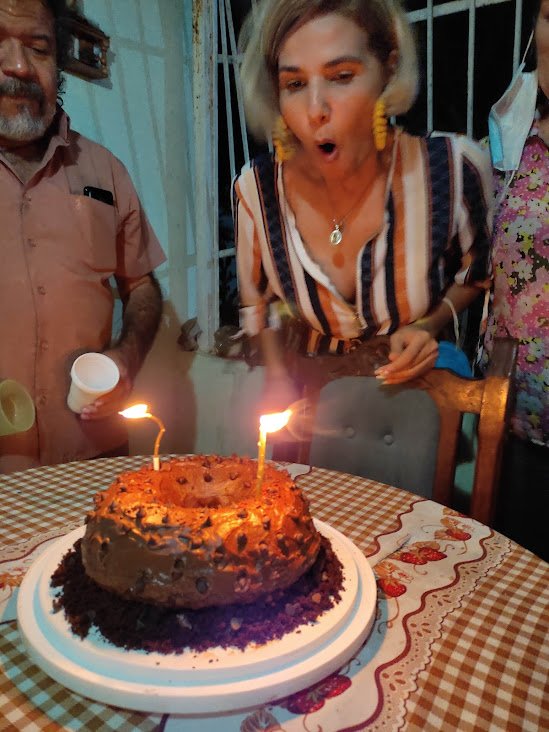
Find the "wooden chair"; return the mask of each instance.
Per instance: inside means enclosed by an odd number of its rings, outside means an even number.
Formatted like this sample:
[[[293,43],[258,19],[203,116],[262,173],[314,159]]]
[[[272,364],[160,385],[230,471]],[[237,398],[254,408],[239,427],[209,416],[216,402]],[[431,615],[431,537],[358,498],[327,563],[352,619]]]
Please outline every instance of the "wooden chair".
[[[445,505],[451,505],[463,413],[478,414],[477,436],[478,440],[470,516],[488,525],[492,523],[504,441],[512,398],[512,384],[518,344],[512,339],[496,339],[492,359],[486,378],[467,380],[446,369],[434,369],[425,375],[401,386],[383,386],[373,375],[375,368],[387,362],[388,338],[376,338],[344,356],[295,357],[291,370],[297,382],[305,385],[303,406],[289,427],[296,441],[273,447],[273,458],[314,465],[362,475],[427,496]]]

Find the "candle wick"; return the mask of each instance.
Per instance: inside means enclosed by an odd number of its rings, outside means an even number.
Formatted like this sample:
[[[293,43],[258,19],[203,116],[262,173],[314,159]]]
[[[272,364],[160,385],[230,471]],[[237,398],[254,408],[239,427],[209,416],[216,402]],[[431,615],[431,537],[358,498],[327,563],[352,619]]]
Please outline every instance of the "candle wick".
[[[160,442],[163,435],[165,431],[165,427],[161,420],[155,416],[148,412],[145,416],[154,421],[158,425],[159,429],[154,445],[153,458],[153,469],[158,472],[160,465],[159,452]]]

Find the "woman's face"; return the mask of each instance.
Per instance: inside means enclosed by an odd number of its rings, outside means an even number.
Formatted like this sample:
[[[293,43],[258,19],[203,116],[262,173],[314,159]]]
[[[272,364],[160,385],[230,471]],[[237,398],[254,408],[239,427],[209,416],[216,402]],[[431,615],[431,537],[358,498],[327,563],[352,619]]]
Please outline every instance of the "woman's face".
[[[549,98],[549,0],[542,0],[535,28],[535,43],[536,47],[539,84],[543,91],[545,96]]]
[[[278,61],[279,102],[281,112],[288,126],[300,142],[310,164],[325,177],[341,177],[353,173],[373,151],[372,115],[374,106],[386,83],[386,74],[380,62],[369,49],[367,33],[345,16],[335,13],[317,17],[305,23],[287,37],[282,45]]]

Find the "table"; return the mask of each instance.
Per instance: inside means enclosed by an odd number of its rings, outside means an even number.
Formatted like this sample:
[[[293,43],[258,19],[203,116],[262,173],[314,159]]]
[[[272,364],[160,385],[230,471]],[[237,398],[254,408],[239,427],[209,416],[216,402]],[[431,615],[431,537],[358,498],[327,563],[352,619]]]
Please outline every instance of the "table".
[[[358,654],[341,669],[313,687],[272,705],[216,717],[145,714],[102,705],[74,694],[45,675],[26,656],[14,621],[17,589],[27,568],[45,546],[82,524],[93,495],[121,471],[139,467],[149,458],[128,456],[28,470],[0,478],[0,730],[183,730],[193,732],[346,732],[358,730],[549,730],[549,565],[493,530],[434,502],[364,478],[315,468],[296,478],[310,498],[312,514],[345,534],[364,552],[374,570],[378,586],[377,614],[373,630]]]

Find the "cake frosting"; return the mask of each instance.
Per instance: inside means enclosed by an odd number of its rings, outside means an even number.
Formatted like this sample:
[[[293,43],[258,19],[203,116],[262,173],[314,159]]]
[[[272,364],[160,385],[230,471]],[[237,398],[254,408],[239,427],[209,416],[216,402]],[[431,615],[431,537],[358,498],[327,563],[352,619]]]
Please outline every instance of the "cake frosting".
[[[251,603],[268,593],[291,586],[315,561],[321,541],[310,515],[308,501],[287,472],[266,464],[261,490],[256,489],[257,462],[248,458],[211,456],[190,456],[163,462],[157,472],[149,464],[138,470],[121,474],[109,487],[95,496],[95,508],[87,516],[85,534],[82,541],[82,559],[87,575],[100,586],[123,597],[163,606],[197,609],[234,603]]]

